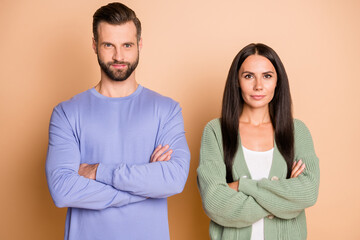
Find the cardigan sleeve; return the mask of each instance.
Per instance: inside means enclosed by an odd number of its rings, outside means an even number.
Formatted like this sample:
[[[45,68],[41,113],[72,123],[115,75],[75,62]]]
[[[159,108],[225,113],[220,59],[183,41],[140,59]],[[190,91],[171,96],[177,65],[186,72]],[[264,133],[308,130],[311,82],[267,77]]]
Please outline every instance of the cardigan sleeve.
[[[210,123],[205,128],[202,138],[200,156],[200,162],[197,170],[198,176],[198,185],[202,199],[203,207],[207,215],[215,222],[223,226],[240,228],[249,226],[261,219],[270,214],[270,213],[257,203],[254,198],[243,193],[235,191],[228,186],[226,182],[226,171],[221,148],[218,143],[216,134]]]
[[[285,219],[290,219],[295,217],[306,208],[314,205],[317,200],[318,195],[320,175],[318,158],[315,153],[312,138],[308,129],[305,124],[298,120],[295,120],[294,124],[295,134],[295,159],[304,161],[306,167],[302,174],[295,178],[287,179],[280,179],[276,181],[272,181],[268,179],[263,179],[259,181],[255,181],[250,179],[241,179],[239,182],[239,190],[252,197],[263,207],[277,217]]]

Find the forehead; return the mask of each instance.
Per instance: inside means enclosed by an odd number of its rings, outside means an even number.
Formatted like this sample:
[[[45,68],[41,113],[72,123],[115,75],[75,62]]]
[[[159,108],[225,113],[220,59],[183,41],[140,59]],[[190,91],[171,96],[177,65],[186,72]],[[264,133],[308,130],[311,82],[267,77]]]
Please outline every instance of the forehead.
[[[136,33],[137,35],[135,24],[131,21],[130,21],[120,25],[115,25],[104,22],[100,22],[97,29],[99,42],[136,42]]]
[[[275,69],[272,63],[267,58],[260,55],[250,55],[250,56],[246,58],[244,62],[242,64],[240,70],[241,72],[245,71],[256,72],[264,72],[271,71],[275,72]]]

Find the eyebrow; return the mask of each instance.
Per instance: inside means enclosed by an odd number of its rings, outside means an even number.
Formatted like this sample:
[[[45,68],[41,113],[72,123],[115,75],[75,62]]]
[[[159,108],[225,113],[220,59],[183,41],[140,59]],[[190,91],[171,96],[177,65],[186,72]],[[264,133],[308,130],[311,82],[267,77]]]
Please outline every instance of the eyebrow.
[[[135,43],[133,42],[124,42],[126,43],[122,43],[122,45],[128,44],[131,45],[135,45]],[[115,45],[113,43],[104,41],[105,42],[102,42],[100,43],[104,45],[105,44]]]
[[[113,45],[111,42],[101,42],[102,45],[108,44]]]
[[[268,71],[261,73],[264,74],[269,74],[270,73],[274,74],[274,72],[272,71]],[[250,74],[254,74],[254,73],[249,71],[246,71],[242,72],[242,74],[246,73]]]

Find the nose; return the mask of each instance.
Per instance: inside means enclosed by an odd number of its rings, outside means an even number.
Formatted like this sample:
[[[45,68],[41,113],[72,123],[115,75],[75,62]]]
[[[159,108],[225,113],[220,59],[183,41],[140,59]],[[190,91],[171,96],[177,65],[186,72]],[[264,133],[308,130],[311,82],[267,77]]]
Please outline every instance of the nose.
[[[124,56],[120,48],[115,48],[114,51],[113,56],[113,60],[119,61],[123,61]]]
[[[255,88],[253,89],[258,91],[263,89],[263,83],[261,78],[256,78],[254,87]]]

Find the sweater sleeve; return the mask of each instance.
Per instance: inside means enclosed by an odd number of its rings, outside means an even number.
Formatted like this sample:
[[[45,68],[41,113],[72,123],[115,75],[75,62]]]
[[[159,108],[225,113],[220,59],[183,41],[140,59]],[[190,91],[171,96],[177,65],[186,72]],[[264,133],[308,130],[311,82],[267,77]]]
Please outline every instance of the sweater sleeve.
[[[257,203],[253,197],[243,193],[235,191],[228,186],[226,182],[226,171],[221,148],[218,143],[217,138],[216,134],[212,127],[210,122],[205,128],[202,137],[200,155],[200,162],[197,170],[198,178],[198,183],[204,209],[206,213],[212,220],[220,225],[227,227],[233,227],[240,228],[249,226],[261,219],[270,214],[270,213]]]
[[[71,207],[91,209],[104,209],[110,207],[120,207],[132,203],[138,202],[147,199],[142,197],[133,195],[126,192],[119,191],[108,185],[92,180],[83,177],[78,175],[78,171],[80,163],[80,158],[79,143],[65,114],[60,104],[54,110],[50,121],[49,136],[49,143],[46,164],[46,173],[49,189],[52,197],[57,207]]]
[[[239,183],[239,190],[253,197],[262,206],[277,217],[285,219],[290,219],[295,217],[303,210],[315,204],[317,200],[318,195],[320,175],[319,170],[319,162],[314,150],[313,143],[309,130],[303,123],[298,120],[295,120],[295,159],[304,161],[306,167],[302,174],[295,178],[287,179],[281,179],[274,181],[263,179],[259,181],[255,181],[250,179],[241,179]]]
[[[175,103],[166,118],[165,122],[161,125],[156,142],[156,145],[162,144],[163,146],[168,144],[173,151],[169,161],[151,163],[136,165],[121,164],[116,166],[112,165],[99,164],[97,172],[97,181],[111,185],[117,189],[141,196],[153,198],[165,198],[178,193],[182,192],[188,176],[190,160],[190,154],[185,136],[183,120],[181,109],[178,103]]]

